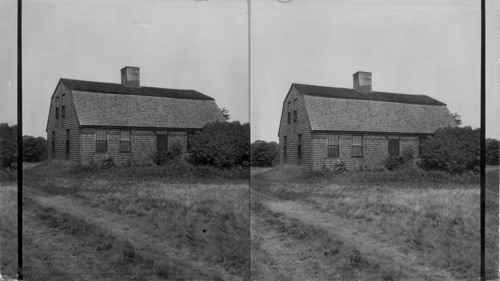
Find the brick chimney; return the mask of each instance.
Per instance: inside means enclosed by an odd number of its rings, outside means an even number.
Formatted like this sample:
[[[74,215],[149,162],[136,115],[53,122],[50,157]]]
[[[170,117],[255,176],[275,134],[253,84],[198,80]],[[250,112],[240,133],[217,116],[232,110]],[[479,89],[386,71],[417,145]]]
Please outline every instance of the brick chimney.
[[[358,91],[363,92],[372,92],[372,72],[367,72],[359,71],[353,74],[353,88]]]
[[[127,67],[122,68],[121,71],[121,84],[126,86],[129,87],[140,87],[140,80],[139,67],[125,66]]]

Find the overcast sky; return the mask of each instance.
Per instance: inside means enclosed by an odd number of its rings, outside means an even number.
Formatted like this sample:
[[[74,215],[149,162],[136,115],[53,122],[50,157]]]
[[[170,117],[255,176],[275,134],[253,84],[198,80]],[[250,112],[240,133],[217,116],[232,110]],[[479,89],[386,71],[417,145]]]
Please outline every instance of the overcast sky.
[[[409,94],[425,94],[446,103],[450,111],[460,113],[465,126],[480,127],[480,1],[432,0],[425,1],[403,0],[382,1],[354,0],[339,1],[317,0],[270,1],[254,0],[251,7],[251,111],[252,141],[259,139],[277,141],[282,103],[292,83],[299,83],[348,88],[352,88],[352,74],[358,71],[372,71],[373,90]],[[498,36],[499,16],[498,1],[487,1],[496,5],[489,13],[490,26],[489,37],[494,34],[496,41],[491,40],[488,75],[490,85],[488,92],[496,97],[489,103],[489,117],[498,119],[499,89],[498,71],[499,55]],[[498,122],[496,128],[489,128],[488,135],[500,138]],[[498,109],[493,112],[493,105]]]
[[[141,86],[187,89],[193,89],[214,98],[219,107],[228,109],[232,120],[249,122],[248,55],[248,22],[246,1],[211,1],[151,0],[146,1],[126,0],[82,0],[78,1],[56,0],[25,0],[23,7],[23,134],[46,136],[45,128],[47,120],[50,98],[60,78],[66,78],[104,82],[120,83],[120,69],[125,66],[140,66]],[[1,76],[2,93],[6,84],[16,76]],[[2,12],[13,4],[4,2]]]
[[[359,0],[251,0],[251,103],[252,139],[277,140],[278,127],[283,100],[292,82],[352,88],[352,74],[359,70],[373,72],[373,90],[378,91],[428,95],[447,104],[450,111],[461,114],[465,126],[479,127],[480,63],[480,0],[393,0],[381,1]],[[67,78],[120,83],[120,68],[127,65],[141,67],[141,85],[160,87],[194,89],[215,98],[218,105],[229,109],[232,119],[248,122],[248,25],[246,1],[116,0],[24,0],[23,5],[23,44],[24,134],[44,136],[50,98],[60,77]],[[16,123],[16,1],[0,0],[0,122]],[[500,22],[500,0],[487,1],[487,137],[500,138]]]

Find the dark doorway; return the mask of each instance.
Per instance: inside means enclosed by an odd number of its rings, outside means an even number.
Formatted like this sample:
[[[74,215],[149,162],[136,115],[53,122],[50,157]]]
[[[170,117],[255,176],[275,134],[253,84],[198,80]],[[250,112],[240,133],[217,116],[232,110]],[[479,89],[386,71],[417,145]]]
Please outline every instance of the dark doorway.
[[[160,151],[167,151],[168,147],[168,135],[166,134],[158,134],[156,138],[157,150]]]
[[[399,140],[395,139],[389,139],[388,142],[388,147],[389,155],[392,156],[399,156]]]

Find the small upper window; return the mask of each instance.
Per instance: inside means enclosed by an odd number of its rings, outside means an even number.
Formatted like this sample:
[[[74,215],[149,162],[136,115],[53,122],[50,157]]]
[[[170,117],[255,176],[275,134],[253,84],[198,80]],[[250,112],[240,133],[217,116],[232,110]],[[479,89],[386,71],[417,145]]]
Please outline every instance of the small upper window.
[[[59,97],[56,97],[56,119],[59,119]]]
[[[65,118],[66,113],[65,106],[65,94],[62,94],[61,99],[62,106],[61,107],[61,118]]]
[[[294,123],[296,123],[298,119],[297,116],[297,99],[294,99],[293,106],[293,119]]]
[[[291,124],[291,103],[289,100],[288,105],[288,109],[287,120],[288,124]]]

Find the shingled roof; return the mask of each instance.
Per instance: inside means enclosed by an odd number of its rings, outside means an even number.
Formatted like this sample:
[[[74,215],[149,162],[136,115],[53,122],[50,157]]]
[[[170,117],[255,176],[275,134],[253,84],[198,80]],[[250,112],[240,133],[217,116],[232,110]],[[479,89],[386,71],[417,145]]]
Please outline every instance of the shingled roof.
[[[214,99],[193,90],[185,90],[144,87],[129,87],[119,84],[95,82],[66,79],[60,79],[60,83],[65,85],[71,90],[80,126],[136,127],[159,128],[202,128],[206,123],[225,120]]]
[[[353,89],[327,87],[299,84],[294,84],[290,87],[303,95],[305,104],[312,130],[321,131],[379,132],[384,133],[406,133],[427,134],[432,133],[439,128],[456,125],[455,121],[444,103],[424,95],[413,95],[378,92],[368,92],[364,93]]]

